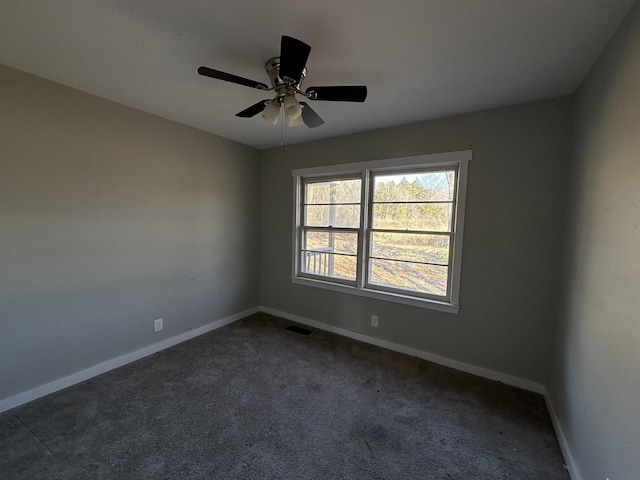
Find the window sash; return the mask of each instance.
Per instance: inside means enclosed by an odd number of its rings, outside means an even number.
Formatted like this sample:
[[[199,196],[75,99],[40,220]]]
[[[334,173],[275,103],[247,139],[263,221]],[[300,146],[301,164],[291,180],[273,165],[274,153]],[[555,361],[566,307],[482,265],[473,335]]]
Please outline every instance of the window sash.
[[[358,286],[360,277],[359,272],[359,266],[361,257],[359,248],[361,233],[359,228],[312,227],[302,226],[300,229],[300,236],[298,245],[299,263],[300,266],[298,272],[300,276],[334,282],[354,286]],[[356,254],[336,252],[334,246],[312,248],[308,248],[305,243],[306,233],[315,232],[334,234],[354,234],[356,239]],[[335,257],[350,257],[354,258],[356,263],[354,279],[351,279],[335,275]],[[316,265],[320,263],[319,268],[315,268],[310,272],[308,266],[310,261]],[[318,272],[322,270],[323,274]]]
[[[360,265],[361,261],[361,231],[363,225],[362,208],[362,192],[364,182],[361,175],[331,175],[315,177],[303,177],[300,184],[299,199],[299,216],[297,240],[297,276],[357,287],[361,281]],[[360,180],[360,202],[309,202],[307,192],[309,185],[320,183],[331,183],[355,180]],[[310,225],[306,215],[308,206],[341,206],[345,205],[359,205],[358,227],[350,227],[326,225]],[[355,255],[345,255],[336,253],[305,248],[305,235],[309,232],[320,232],[337,234],[344,233],[355,233],[357,246]],[[335,276],[335,264],[336,254],[343,257],[350,256],[355,257],[355,279],[351,279]],[[309,260],[314,261],[316,266],[320,264],[320,268],[309,271]]]
[[[365,281],[363,287],[375,290],[384,291],[397,294],[410,295],[422,298],[449,302],[451,298],[452,284],[453,250],[455,243],[455,231],[457,208],[457,200],[459,177],[459,170],[458,166],[451,165],[442,167],[402,168],[397,169],[373,170],[368,171],[367,182],[369,189],[368,204],[369,208],[366,226],[366,255],[363,262],[365,268],[364,277]],[[439,267],[446,266],[447,270],[446,277],[445,294],[441,295],[385,285],[373,282],[372,277],[372,259],[390,260],[405,264],[417,263],[425,265],[431,265],[427,262],[417,262],[387,259],[373,255],[373,239],[374,233],[401,233],[421,235],[443,235],[449,237],[449,245],[446,265],[434,264]],[[453,189],[450,200],[422,200],[376,201],[374,189],[376,178],[389,175],[398,176],[416,175],[442,172],[453,172]],[[416,204],[426,205],[431,204],[451,204],[449,226],[448,230],[417,230],[397,228],[380,228],[374,227],[374,205],[395,205],[399,204],[403,205]]]

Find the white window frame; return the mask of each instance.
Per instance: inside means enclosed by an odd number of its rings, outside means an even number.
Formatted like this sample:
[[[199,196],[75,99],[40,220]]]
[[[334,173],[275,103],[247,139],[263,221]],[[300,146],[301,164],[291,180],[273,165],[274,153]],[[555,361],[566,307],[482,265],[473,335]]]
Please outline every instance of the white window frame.
[[[382,300],[394,302],[451,313],[458,313],[459,309],[460,284],[466,191],[469,162],[472,158],[472,149],[452,152],[420,155],[408,157],[394,158],[354,163],[297,169],[292,171],[293,183],[293,191],[292,268],[291,279],[293,283]],[[371,202],[369,190],[372,173],[390,173],[396,171],[425,168],[432,169],[453,167],[457,168],[457,183],[455,191],[452,232],[453,236],[449,284],[449,302],[415,295],[409,291],[403,292],[383,290],[366,285],[366,268],[368,256],[367,248],[370,216],[369,207]],[[362,180],[361,197],[361,215],[358,246],[358,273],[355,285],[348,285],[338,280],[322,278],[314,278],[300,273],[300,252],[302,239],[301,210],[304,180],[316,177],[333,177],[358,175]]]

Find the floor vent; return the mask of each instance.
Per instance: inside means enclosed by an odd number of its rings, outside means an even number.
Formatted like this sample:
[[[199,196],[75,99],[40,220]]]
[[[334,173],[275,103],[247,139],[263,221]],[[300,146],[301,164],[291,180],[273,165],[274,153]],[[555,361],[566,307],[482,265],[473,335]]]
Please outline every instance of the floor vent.
[[[312,330],[310,330],[296,326],[289,326],[285,329],[299,334],[301,334],[307,336],[313,333]]]

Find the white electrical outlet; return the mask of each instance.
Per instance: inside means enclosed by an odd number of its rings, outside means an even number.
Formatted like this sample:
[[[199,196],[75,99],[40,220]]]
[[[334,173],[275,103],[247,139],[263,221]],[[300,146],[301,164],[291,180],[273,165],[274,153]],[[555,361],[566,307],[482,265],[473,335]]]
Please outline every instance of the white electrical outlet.
[[[157,332],[163,330],[163,319],[161,318],[154,320],[154,332]]]
[[[371,326],[374,327],[378,327],[378,316],[372,315],[371,318]]]

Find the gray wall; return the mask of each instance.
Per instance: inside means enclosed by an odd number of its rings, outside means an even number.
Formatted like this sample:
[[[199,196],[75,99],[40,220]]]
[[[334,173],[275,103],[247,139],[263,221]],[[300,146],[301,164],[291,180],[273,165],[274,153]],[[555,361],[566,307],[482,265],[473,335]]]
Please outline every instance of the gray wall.
[[[259,154],[257,150],[68,88],[0,65],[0,400],[72,373],[258,305],[259,299]],[[164,331],[153,334],[153,319],[164,317]]]
[[[262,153],[262,200],[261,305],[472,364],[539,382],[547,378],[552,333],[557,316],[561,245],[570,149],[571,104],[567,97],[303,144],[268,150]],[[465,149],[472,145],[474,153],[470,163],[462,270],[460,313],[456,315],[297,285],[290,283],[292,238],[292,169],[296,168]],[[381,325],[377,329],[370,326],[370,315],[379,315]]]
[[[640,313],[640,2],[636,4],[579,89],[576,99],[576,136],[573,201],[570,216],[572,220],[568,237],[566,294],[563,321],[558,332],[557,354],[549,387],[551,397],[569,441],[573,455],[585,480],[616,480],[640,478]]]

